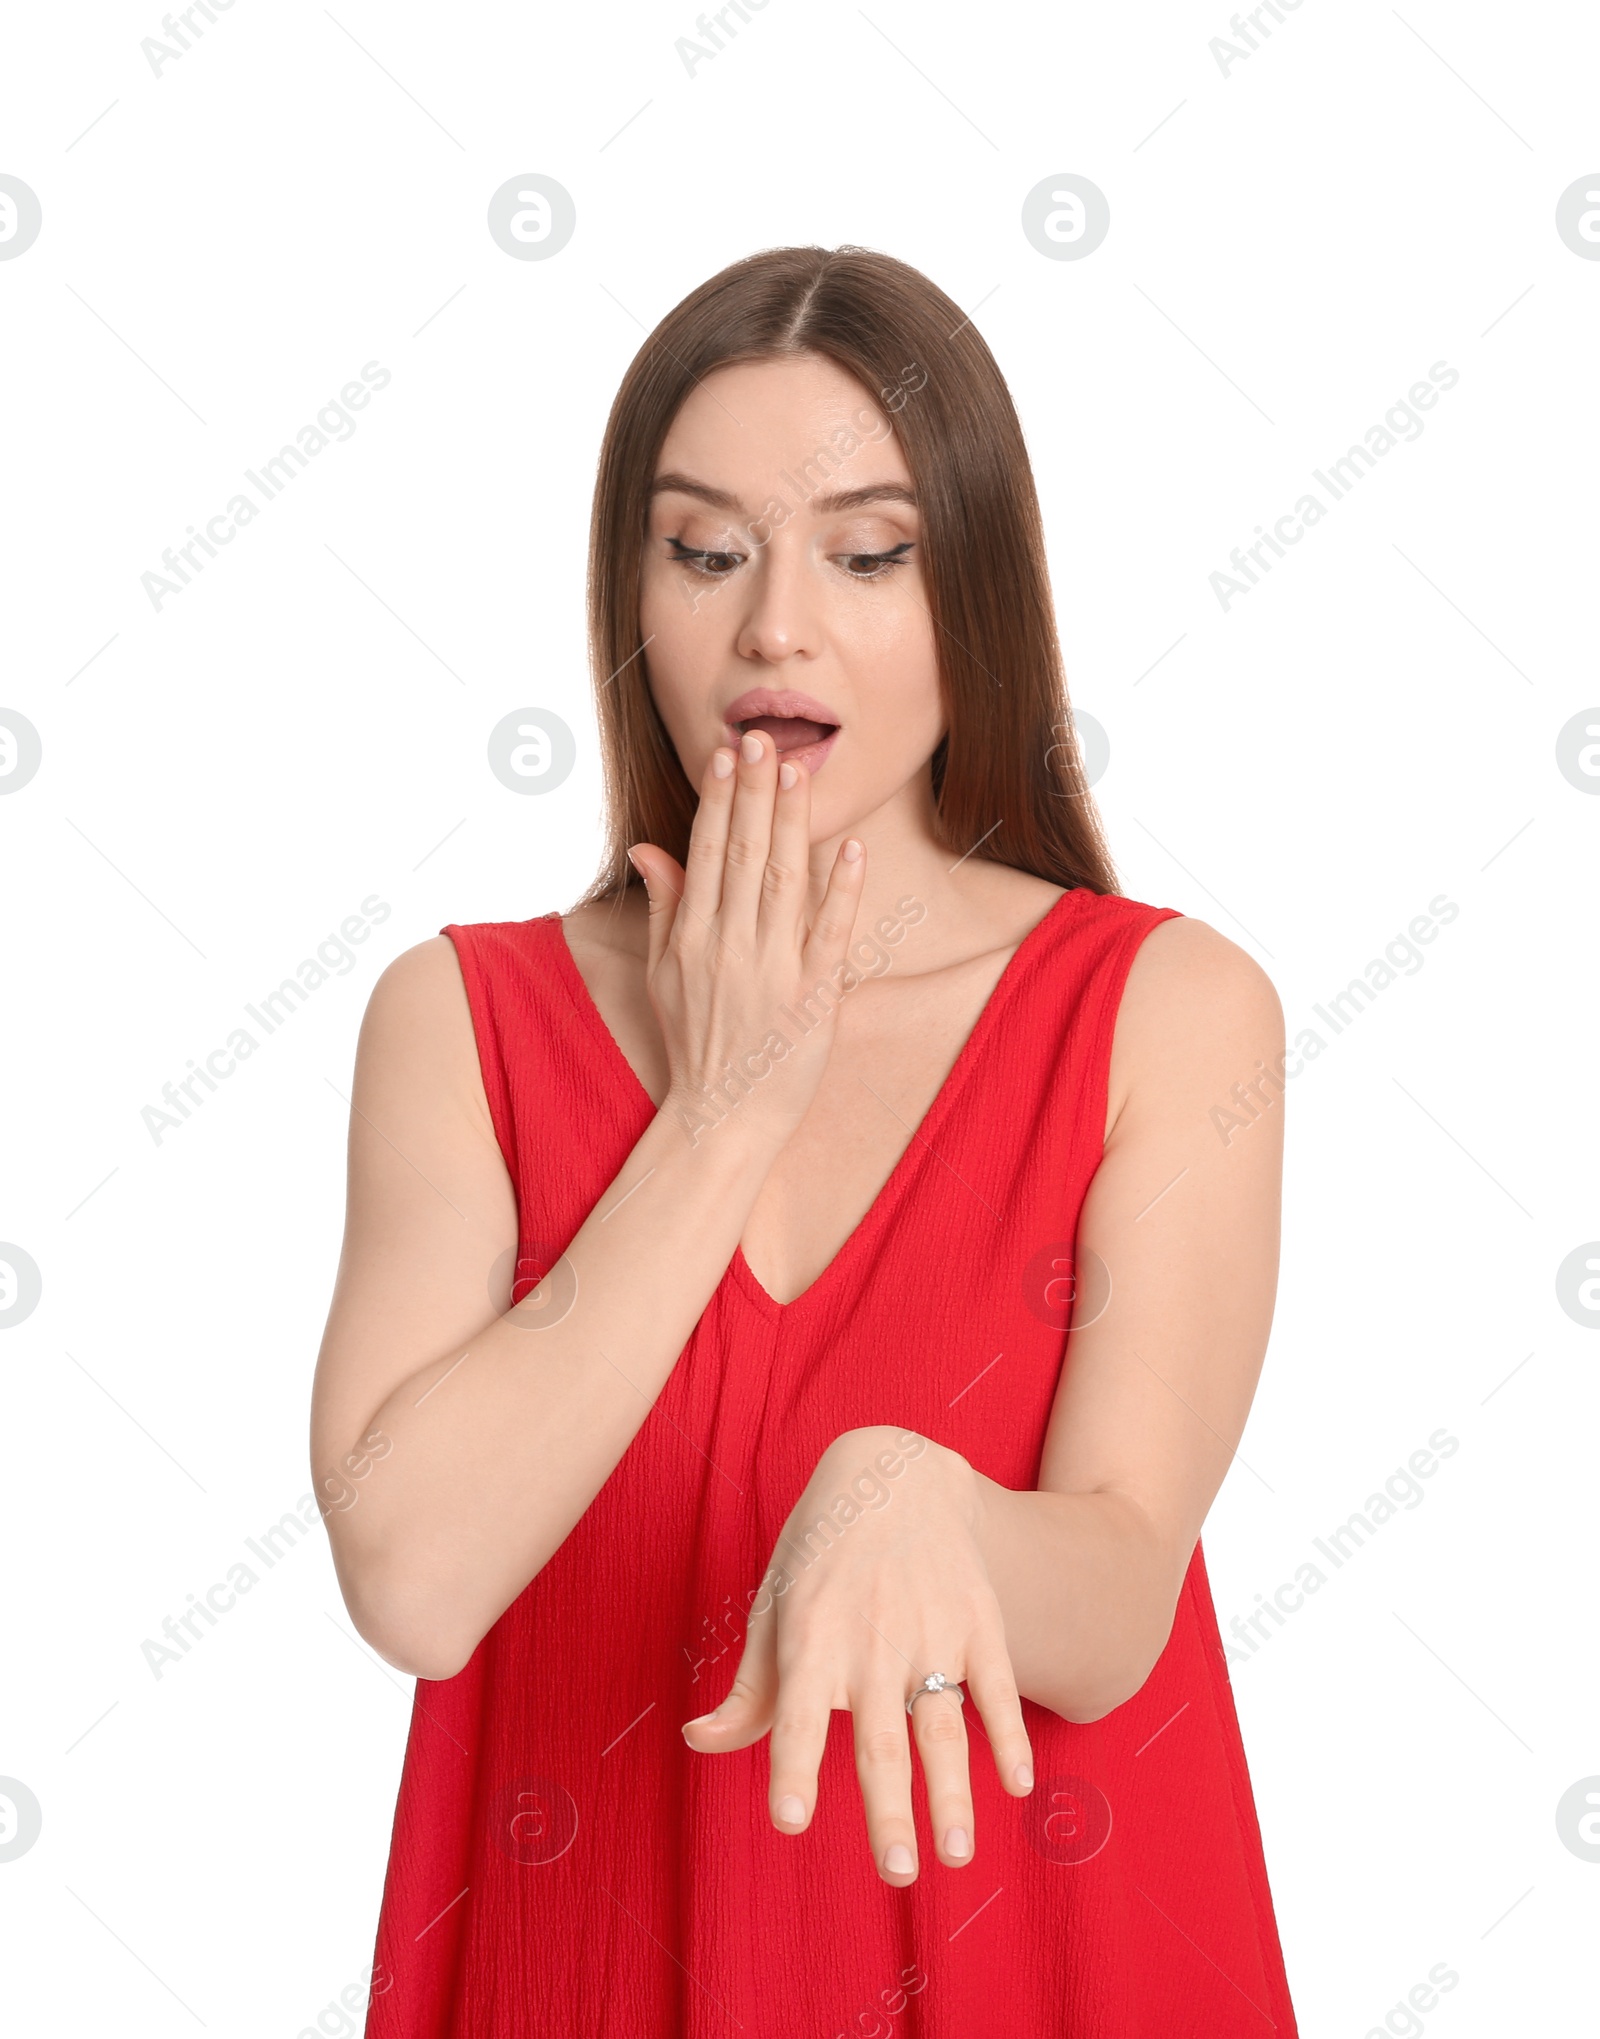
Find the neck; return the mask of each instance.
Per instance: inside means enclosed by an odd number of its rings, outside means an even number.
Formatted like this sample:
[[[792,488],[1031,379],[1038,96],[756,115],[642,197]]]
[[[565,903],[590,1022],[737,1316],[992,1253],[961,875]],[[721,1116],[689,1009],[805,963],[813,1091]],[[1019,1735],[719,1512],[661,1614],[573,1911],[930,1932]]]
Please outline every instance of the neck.
[[[820,903],[840,845],[851,835],[865,844],[867,868],[855,919],[855,941],[884,939],[879,923],[894,923],[906,929],[904,959],[914,974],[962,959],[1006,939],[1000,889],[1008,881],[983,844],[965,855],[942,844],[934,834],[935,810],[930,769],[927,765],[875,811],[811,848],[807,909],[813,916]]]

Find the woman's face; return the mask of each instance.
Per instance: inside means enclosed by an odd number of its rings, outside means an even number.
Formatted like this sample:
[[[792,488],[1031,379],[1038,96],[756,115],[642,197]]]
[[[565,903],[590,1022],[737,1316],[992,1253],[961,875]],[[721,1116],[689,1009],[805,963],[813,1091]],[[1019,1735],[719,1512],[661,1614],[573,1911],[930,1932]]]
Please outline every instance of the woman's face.
[[[752,726],[770,731],[780,749],[813,773],[811,838],[824,843],[879,810],[922,772],[945,730],[912,483],[887,409],[835,362],[808,356],[725,366],[703,379],[680,407],[663,443],[649,509],[640,603],[643,659],[654,699],[690,782],[698,787],[711,752]]]

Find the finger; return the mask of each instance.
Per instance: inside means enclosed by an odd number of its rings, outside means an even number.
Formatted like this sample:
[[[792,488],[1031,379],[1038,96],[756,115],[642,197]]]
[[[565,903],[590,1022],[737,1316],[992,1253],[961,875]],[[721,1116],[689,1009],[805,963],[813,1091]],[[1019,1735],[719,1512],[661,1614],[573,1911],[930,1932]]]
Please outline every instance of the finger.
[[[809,868],[811,775],[804,767],[779,761],[770,845],[760,906],[760,932],[793,939],[798,932]]]
[[[803,967],[808,982],[830,980],[845,956],[853,932],[865,871],[865,850],[858,838],[849,838],[842,844],[836,856],[827,887],[812,924],[804,952]]]
[[[735,791],[735,754],[726,746],[718,746],[712,753],[702,774],[699,802],[690,833],[685,862],[684,904],[690,911],[689,928],[703,931],[711,924],[720,907],[728,828]]]
[[[1001,1785],[1014,1796],[1026,1796],[1034,1782],[1031,1745],[1003,1632],[997,1627],[987,1628],[968,1647],[966,1689],[981,1715]]]
[[[737,956],[748,956],[753,948],[762,888],[769,854],[777,771],[775,742],[766,732],[747,731],[741,739],[723,868],[718,928]]]
[[[685,1724],[682,1730],[685,1741],[699,1753],[719,1753],[748,1747],[768,1732],[771,1713],[771,1695],[758,1680],[750,1678],[741,1667],[727,1696],[713,1712]]]
[[[818,1777],[829,1730],[832,1710],[829,1687],[823,1680],[827,1668],[814,1663],[789,1666],[781,1675],[769,1747],[769,1808],[775,1825],[783,1832],[802,1832],[813,1817],[818,1791]]]
[[[908,1730],[910,1726],[897,1672],[887,1671],[875,1681],[871,1692],[852,1696],[856,1769],[863,1796],[870,1847],[883,1879],[899,1888],[911,1883],[917,1874],[917,1845],[911,1798],[912,1770]]]
[[[685,1724],[682,1731],[689,1746],[702,1754],[747,1748],[770,1730],[778,1691],[774,1611],[761,1616],[751,1618],[747,1628],[746,1641],[732,1686],[726,1698],[712,1712]]]
[[[949,1691],[925,1695],[916,1701],[910,1720],[923,1772],[931,1827],[940,1860],[950,1866],[962,1866],[974,1858],[975,1832],[969,1769],[970,1754],[962,1706]]]
[[[648,907],[647,934],[648,938],[647,980],[652,977],[666,948],[677,913],[685,881],[683,867],[666,852],[654,845],[640,844],[630,848],[628,855],[644,882]]]

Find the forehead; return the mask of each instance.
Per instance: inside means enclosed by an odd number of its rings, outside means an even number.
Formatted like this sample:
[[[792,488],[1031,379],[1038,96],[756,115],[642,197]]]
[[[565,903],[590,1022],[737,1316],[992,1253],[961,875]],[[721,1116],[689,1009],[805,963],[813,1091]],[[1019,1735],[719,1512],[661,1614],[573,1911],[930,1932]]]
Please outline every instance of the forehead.
[[[754,510],[779,490],[792,498],[797,479],[827,495],[890,483],[910,492],[912,480],[887,411],[872,392],[835,362],[814,354],[777,360],[732,364],[716,369],[693,388],[672,421],[656,464],[657,473],[691,476],[730,498],[719,507],[734,508],[738,502]]]

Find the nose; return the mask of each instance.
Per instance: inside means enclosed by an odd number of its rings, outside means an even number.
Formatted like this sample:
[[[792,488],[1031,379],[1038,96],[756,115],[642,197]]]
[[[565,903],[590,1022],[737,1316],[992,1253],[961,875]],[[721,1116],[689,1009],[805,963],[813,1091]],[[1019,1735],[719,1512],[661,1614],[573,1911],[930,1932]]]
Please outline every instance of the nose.
[[[745,605],[737,633],[737,649],[741,656],[780,666],[798,656],[815,656],[821,647],[818,591],[804,545],[796,533],[791,543],[783,533],[774,533],[751,559],[752,572],[742,577],[740,592]]]

